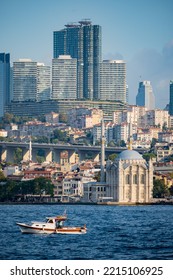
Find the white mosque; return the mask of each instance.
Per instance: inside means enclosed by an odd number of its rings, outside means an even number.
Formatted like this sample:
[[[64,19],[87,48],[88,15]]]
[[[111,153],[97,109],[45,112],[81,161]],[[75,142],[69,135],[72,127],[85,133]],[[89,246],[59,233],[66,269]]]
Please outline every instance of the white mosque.
[[[152,194],[153,190],[153,165],[150,160],[148,164],[139,153],[133,150],[129,149],[121,152],[114,162],[107,161],[106,166],[106,194],[108,197],[112,197],[112,201],[123,203],[146,203],[151,201],[153,196]]]

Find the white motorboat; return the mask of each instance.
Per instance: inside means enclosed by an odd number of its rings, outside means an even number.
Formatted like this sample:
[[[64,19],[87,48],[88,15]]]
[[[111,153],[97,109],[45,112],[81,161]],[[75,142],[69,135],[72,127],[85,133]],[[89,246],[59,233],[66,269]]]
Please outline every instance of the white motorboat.
[[[19,223],[15,223],[19,226],[22,233],[32,233],[41,234],[39,233],[46,234],[50,234],[54,233],[63,234],[81,234],[86,233],[87,229],[85,224],[83,227],[65,227],[63,226],[64,222],[67,218],[66,213],[65,215],[53,217],[48,217],[45,222],[39,222],[35,221],[30,223],[32,224]]]
[[[20,223],[15,223],[19,226],[22,233],[43,233],[47,234],[56,233],[56,231],[57,227],[61,227],[62,226],[64,221],[67,219],[66,215],[63,216],[49,217],[48,217],[45,222],[34,221],[30,224]]]

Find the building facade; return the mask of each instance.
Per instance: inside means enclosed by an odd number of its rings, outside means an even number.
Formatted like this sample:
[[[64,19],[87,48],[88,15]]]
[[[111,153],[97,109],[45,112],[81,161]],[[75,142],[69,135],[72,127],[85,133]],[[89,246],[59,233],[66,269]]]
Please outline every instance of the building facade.
[[[126,103],[127,101],[127,97],[126,76],[126,63],[122,60],[104,60],[100,65],[100,98],[101,100],[105,100],[120,101]]]
[[[136,105],[140,106],[144,106],[148,109],[146,110],[153,110],[155,107],[155,99],[152,88],[150,81],[144,81],[139,83],[138,93],[136,97]]]
[[[173,115],[173,81],[170,81],[170,88],[169,86],[170,92],[169,107],[169,113],[172,117]]]
[[[151,201],[153,196],[152,194],[153,190],[153,166],[151,160],[148,165],[147,163],[138,152],[131,150],[126,150],[121,152],[114,162],[107,161],[106,170],[106,182],[108,186],[106,189],[106,196],[111,197],[113,201],[120,203],[146,203]]]
[[[37,62],[33,62],[32,60],[28,59],[19,59],[19,61],[13,63],[13,101],[19,101],[17,102],[24,101],[36,101],[37,99]]]
[[[37,63],[37,101],[48,100],[50,99],[50,83],[51,85],[50,76],[50,66],[45,66],[44,63]]]
[[[71,23],[64,26],[67,27],[59,31],[54,31],[53,36],[53,47],[54,49],[53,54],[54,58],[58,58],[60,54],[61,55],[71,55],[71,57],[77,59],[77,98],[80,99],[84,98],[87,99],[99,99],[100,74],[99,76],[101,57],[101,27],[98,25],[92,25],[91,20],[85,19],[76,24],[77,23]]]
[[[0,117],[3,117],[4,113],[4,106],[9,104],[10,102],[10,66],[10,54],[0,53]]]
[[[52,60],[52,99],[76,99],[77,97],[77,60],[69,55],[60,55],[59,57]]]

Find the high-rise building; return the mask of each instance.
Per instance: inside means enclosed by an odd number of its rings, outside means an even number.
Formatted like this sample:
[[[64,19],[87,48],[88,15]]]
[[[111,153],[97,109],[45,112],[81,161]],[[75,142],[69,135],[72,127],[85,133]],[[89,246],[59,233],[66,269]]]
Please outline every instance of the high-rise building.
[[[19,101],[17,102],[26,101],[39,101],[46,100],[50,99],[50,68],[49,66],[45,66],[43,63],[39,63],[35,62],[30,59],[19,59],[19,61],[13,63],[13,101]]]
[[[19,59],[19,61],[13,63],[13,101],[36,101],[37,99],[37,62],[33,62],[32,60],[28,59]]]
[[[61,55],[57,58],[52,59],[52,98],[55,99],[76,99],[77,97],[77,59],[73,58],[69,55]]]
[[[0,116],[1,118],[4,114],[4,106],[9,104],[10,102],[10,54],[0,53]]]
[[[173,82],[171,79],[170,84],[170,92],[169,107],[169,113],[172,117],[173,115]]]
[[[50,78],[50,66],[45,66],[44,63],[37,63],[37,101],[48,100],[50,99],[50,83],[51,85]]]
[[[126,81],[126,63],[122,60],[103,60],[103,61],[100,65],[100,99],[103,100],[121,101],[125,103],[126,103],[127,96]]]
[[[54,31],[54,58],[58,58],[59,55],[71,55],[71,57],[77,59],[77,98],[80,99],[84,98],[87,99],[99,99],[99,89],[100,83],[99,76],[101,57],[101,27],[98,25],[92,25],[91,21],[87,19],[81,21],[77,24],[73,23],[65,25],[66,28],[59,31]]]
[[[155,108],[155,99],[152,88],[150,81],[144,81],[139,83],[138,93],[136,97],[136,105],[140,106],[144,106],[148,109],[146,110],[151,110]]]

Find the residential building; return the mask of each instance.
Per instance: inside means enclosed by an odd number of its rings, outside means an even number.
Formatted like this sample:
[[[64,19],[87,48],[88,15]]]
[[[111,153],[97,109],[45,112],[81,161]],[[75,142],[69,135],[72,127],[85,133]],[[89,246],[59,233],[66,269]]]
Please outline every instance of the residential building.
[[[50,113],[45,115],[46,122],[53,124],[58,124],[59,122],[59,114],[54,112],[52,112]]]
[[[116,124],[120,124],[123,122],[127,122],[139,127],[141,126],[142,127],[146,125],[146,112],[147,108],[143,106],[139,106],[131,105],[125,110],[118,110],[114,112],[113,113],[113,122]]]
[[[99,76],[101,57],[101,27],[98,25],[92,25],[92,23],[89,19],[85,19],[77,23],[70,23],[65,25],[65,28],[59,31],[54,31],[53,36],[53,57],[57,58],[61,55],[69,55],[73,58],[77,58],[77,98],[80,99],[84,98],[87,99],[99,99],[99,91],[100,81]]]
[[[161,128],[166,127],[164,128],[168,128],[169,126],[169,115],[168,111],[157,109],[153,110],[148,110],[146,113],[146,125],[149,126],[159,126]]]
[[[10,54],[8,53],[9,54],[4,53],[0,53],[0,117],[3,117],[4,115],[4,107],[10,103],[10,67]]]
[[[173,82],[171,79],[170,83],[170,87],[169,88],[170,92],[169,105],[169,113],[172,117],[173,113]]]
[[[140,106],[144,106],[148,109],[146,110],[153,110],[155,107],[155,99],[152,88],[150,81],[144,81],[139,83],[138,93],[136,97],[136,105]]]
[[[127,101],[127,96],[126,75],[126,65],[125,61],[121,60],[103,60],[103,61],[100,65],[100,98],[101,100],[105,100],[120,101],[126,103]]]
[[[76,58],[73,58],[69,55],[61,55],[57,58],[52,59],[52,99],[68,99],[68,100],[77,98],[77,62]]]
[[[68,122],[71,127],[80,128],[88,128],[92,127],[97,124],[101,123],[101,121],[103,118],[103,111],[99,109],[95,108],[92,109],[81,107],[77,108],[76,108],[69,110],[68,115]]]

